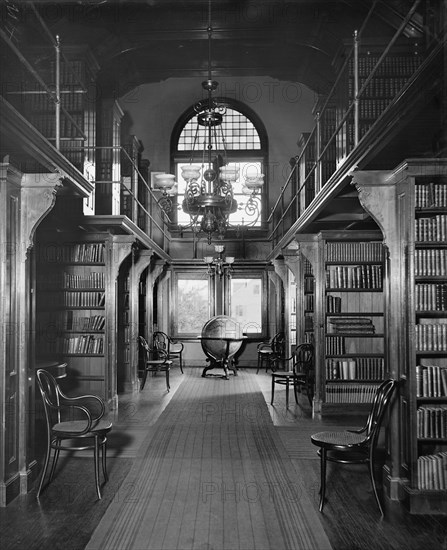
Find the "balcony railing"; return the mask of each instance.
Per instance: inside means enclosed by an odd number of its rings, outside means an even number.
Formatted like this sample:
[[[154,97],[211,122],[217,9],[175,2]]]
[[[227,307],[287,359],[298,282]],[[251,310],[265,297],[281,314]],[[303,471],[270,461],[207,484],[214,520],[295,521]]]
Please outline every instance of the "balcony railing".
[[[371,17],[378,4],[374,2],[361,28],[353,33],[352,43],[344,48],[333,62],[337,77],[333,86],[327,96],[320,98],[315,107],[315,125],[311,132],[303,135],[300,143],[301,151],[292,164],[290,173],[272,209],[268,219],[271,229],[270,238],[273,249],[280,244],[284,238],[317,197],[342,174],[346,175],[356,162],[356,149],[371,136],[380,125],[397,100],[411,84],[424,63],[423,47],[439,45],[436,37],[431,36],[429,41],[422,33],[422,23],[416,9],[421,1],[417,0],[400,23],[394,35],[386,41],[375,38]]]

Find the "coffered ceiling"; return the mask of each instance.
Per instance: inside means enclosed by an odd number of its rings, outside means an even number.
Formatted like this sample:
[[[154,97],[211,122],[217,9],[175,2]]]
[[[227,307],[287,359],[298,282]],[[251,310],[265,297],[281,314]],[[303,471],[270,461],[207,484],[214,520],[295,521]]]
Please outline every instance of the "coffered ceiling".
[[[101,67],[100,79],[104,87],[118,96],[139,84],[158,81],[171,77],[206,76],[208,57],[208,32],[209,2],[202,0],[94,0],[71,2],[63,0],[56,3],[43,0],[31,2],[16,2],[7,0],[17,8],[16,39],[30,44],[42,38],[38,25],[32,24],[35,11],[42,17],[52,35],[59,35],[63,44],[86,43],[90,45]],[[304,83],[315,91],[323,93],[329,89],[335,77],[334,69],[331,63],[335,53],[344,41],[351,40],[354,29],[359,29],[373,4],[377,3],[368,30],[376,36],[390,36],[401,23],[413,3],[407,0],[380,2],[364,0],[211,0],[212,45],[211,52],[213,76],[265,76]],[[417,36],[420,30],[421,14],[416,11],[407,29],[407,34]]]

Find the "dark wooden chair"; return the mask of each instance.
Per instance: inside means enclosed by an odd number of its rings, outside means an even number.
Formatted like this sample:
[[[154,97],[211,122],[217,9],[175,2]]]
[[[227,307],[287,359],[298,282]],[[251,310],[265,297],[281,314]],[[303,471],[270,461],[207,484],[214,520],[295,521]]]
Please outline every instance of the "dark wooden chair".
[[[296,347],[296,348],[290,357],[285,359],[286,364],[292,362],[292,368],[288,371],[276,371],[272,372],[271,404],[273,405],[275,388],[276,385],[284,385],[286,388],[286,407],[289,407],[289,387],[292,386],[294,391],[295,401],[298,404],[298,389],[304,387],[311,405],[314,393],[314,349],[312,344],[308,343],[303,343]]]
[[[169,393],[170,389],[169,374],[172,363],[172,360],[169,360],[167,351],[161,347],[159,348],[155,346],[151,348],[144,337],[139,336],[139,342],[145,353],[145,365],[140,387],[140,391],[142,391],[146,382],[148,372],[152,372],[154,376],[158,372],[165,372],[167,390]]]
[[[328,461],[344,464],[368,464],[370,478],[375,498],[382,516],[384,515],[382,505],[379,498],[375,480],[374,468],[377,443],[381,426],[388,406],[391,400],[396,384],[396,380],[388,379],[381,383],[375,394],[371,409],[364,427],[358,430],[320,432],[311,436],[311,442],[320,448],[318,452],[321,460],[321,481],[319,510],[323,510],[325,499],[326,477],[326,465]]]
[[[93,395],[86,395],[75,397],[68,397],[63,393],[54,377],[43,369],[39,369],[36,374],[38,385],[43,401],[45,414],[47,435],[47,445],[45,459],[37,494],[38,499],[42,491],[50,460],[51,451],[54,450],[53,459],[48,484],[53,479],[59,455],[61,450],[72,451],[93,449],[96,490],[99,499],[101,499],[101,493],[99,479],[99,463],[100,451],[102,455],[102,467],[104,479],[108,480],[106,465],[106,453],[107,435],[113,424],[108,420],[103,418],[105,411],[104,401],[100,397]]]
[[[172,338],[165,333],[161,331],[156,331],[153,335],[154,346],[158,349],[162,349],[166,351],[168,355],[168,359],[178,359],[181,372],[183,375],[183,356],[184,344]]]
[[[257,363],[257,375],[264,364],[266,365],[266,373],[269,369],[273,372],[277,369],[280,363],[284,361],[285,355],[285,336],[284,332],[277,332],[269,342],[262,342],[257,347],[258,360]]]

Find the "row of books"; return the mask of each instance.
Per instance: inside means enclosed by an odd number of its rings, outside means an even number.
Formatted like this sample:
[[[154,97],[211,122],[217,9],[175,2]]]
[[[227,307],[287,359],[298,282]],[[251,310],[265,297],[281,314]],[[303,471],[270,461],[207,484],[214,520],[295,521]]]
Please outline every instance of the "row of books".
[[[440,208],[447,207],[447,183],[441,183],[434,181],[424,184],[415,184],[415,204],[416,208]]]
[[[86,335],[81,335],[79,336],[67,337],[62,340],[62,352],[69,354],[104,354],[104,339],[102,336]]]
[[[443,367],[436,365],[416,365],[416,397],[436,397],[447,396],[447,367]]]
[[[326,243],[325,252],[326,261],[331,262],[382,262],[383,256],[383,246],[381,242],[331,242]]]
[[[384,377],[384,358],[361,358],[350,359],[344,360],[326,359],[326,380],[382,380]]]
[[[416,348],[419,351],[447,351],[447,324],[439,323],[435,324],[431,323],[429,324],[418,324],[415,326]]]
[[[343,355],[346,353],[345,338],[341,336],[326,336],[326,355]]]
[[[304,296],[304,303],[305,311],[312,312],[314,311],[314,296],[313,294],[309,294]]]
[[[347,265],[327,266],[326,275],[326,288],[361,289],[382,289],[382,265],[363,264],[356,266]]]
[[[43,247],[39,248],[39,257],[41,261],[49,262],[74,263],[103,263],[105,247],[104,243],[50,243]]]
[[[64,272],[63,275],[63,284],[64,288],[105,288],[105,276],[104,272],[92,272],[87,275],[78,275],[70,273]]]
[[[360,99],[359,104],[359,115],[361,119],[372,119],[376,120],[380,115],[384,111],[388,105],[390,101],[389,99]]]
[[[417,311],[447,311],[447,283],[438,284],[428,283],[421,283],[415,285],[415,306]]]
[[[315,281],[314,277],[306,277],[304,280],[304,292],[309,293],[313,293],[315,288]]]
[[[326,384],[325,397],[326,403],[372,403],[376,391],[378,386],[377,384],[351,384],[340,384]]]
[[[349,334],[375,334],[375,327],[371,318],[363,317],[329,317],[328,322],[327,333],[330,334],[334,333]]]
[[[425,405],[417,408],[417,438],[424,438],[447,439],[447,405]]]
[[[327,313],[340,313],[341,311],[341,297],[339,297],[328,294],[327,296],[326,294],[326,309]]]
[[[89,291],[65,291],[62,293],[56,293],[44,294],[45,302],[44,307],[60,307],[64,306],[69,307],[104,307],[105,303],[105,292]]]
[[[307,331],[313,331],[313,317],[308,315],[305,315],[304,318],[304,330]]]
[[[394,98],[407,82],[407,78],[403,77],[390,78],[374,77],[367,86],[360,99],[361,103],[363,97],[370,98]],[[348,89],[350,97],[353,97],[354,89],[354,79],[350,77]],[[359,89],[363,88],[366,78],[359,78]]]
[[[84,124],[84,118],[83,114],[71,114],[71,116],[75,122],[75,124],[62,112],[60,119],[60,134],[62,138],[66,137],[79,139],[83,138],[81,132],[85,131]],[[52,112],[46,113],[40,113],[36,114],[35,111],[33,114],[29,115],[30,121],[42,134],[48,138],[55,138],[56,134],[56,123],[55,116]],[[75,125],[76,124],[81,129],[79,130]]]
[[[443,242],[447,241],[447,215],[441,214],[429,217],[416,218],[414,228],[415,233],[414,234],[415,241],[420,242]]]
[[[417,248],[415,251],[415,276],[424,276],[422,277],[438,276],[445,277],[447,274],[447,250],[439,248]]]
[[[422,56],[414,54],[408,55],[390,55],[385,57],[376,71],[375,76],[385,76],[389,78],[410,76],[418,68],[422,61]],[[380,58],[375,55],[368,55],[360,54],[358,60],[358,66],[359,76],[368,77],[371,72],[378,62]],[[351,74],[353,70],[353,59],[350,63]]]
[[[436,454],[420,456],[417,460],[417,473],[418,481],[417,488],[420,490],[443,490],[447,489],[447,452],[440,452]]]

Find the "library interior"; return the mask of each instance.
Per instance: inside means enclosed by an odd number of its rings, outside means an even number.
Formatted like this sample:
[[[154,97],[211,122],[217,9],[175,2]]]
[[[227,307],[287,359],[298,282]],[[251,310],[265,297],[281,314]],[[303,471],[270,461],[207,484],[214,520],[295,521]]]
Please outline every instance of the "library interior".
[[[210,550],[261,549],[343,550],[447,548],[447,0],[65,0],[0,0],[1,73],[0,124],[1,337],[0,342],[0,544],[2,549],[43,548]]]

